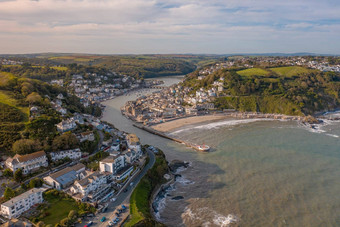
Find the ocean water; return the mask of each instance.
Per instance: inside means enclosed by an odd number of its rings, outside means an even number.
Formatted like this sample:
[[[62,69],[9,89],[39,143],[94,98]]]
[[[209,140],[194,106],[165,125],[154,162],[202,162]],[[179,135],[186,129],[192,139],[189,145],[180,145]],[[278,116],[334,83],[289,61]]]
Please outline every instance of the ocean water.
[[[126,101],[135,99],[138,95],[150,92],[150,89],[124,96],[106,102],[107,107],[103,119],[112,123],[122,130],[135,133],[141,138],[142,143],[152,144],[162,149],[165,153],[169,161],[176,159],[191,162],[190,166],[186,169],[177,170],[180,176],[167,192],[164,198],[159,198],[157,218],[169,226],[340,226],[340,122],[327,120],[324,124],[313,129],[296,122],[289,121],[229,119],[218,122],[209,122],[178,129],[172,132],[173,136],[199,144],[204,143],[212,147],[212,152],[206,153],[197,152],[180,144],[153,135],[132,126],[132,122],[121,115],[119,109]],[[182,196],[184,199],[172,200],[175,196]],[[169,79],[169,83],[177,80]]]
[[[321,129],[311,130],[295,122],[250,120],[231,120],[219,122],[207,123],[177,130],[173,135],[196,143],[205,143],[213,147],[212,153],[198,153],[197,157],[199,161],[207,165],[195,170],[188,169],[185,176],[196,184],[186,186],[181,189],[187,204],[181,215],[184,225],[189,226],[328,226],[340,226],[340,141],[338,137],[340,133],[340,126],[338,122],[328,123]],[[166,222],[171,219],[171,214],[165,210],[176,202],[169,201],[169,205],[164,206],[164,212],[160,216]],[[204,172],[204,181],[200,177],[200,171]],[[174,226],[173,222],[168,222]]]

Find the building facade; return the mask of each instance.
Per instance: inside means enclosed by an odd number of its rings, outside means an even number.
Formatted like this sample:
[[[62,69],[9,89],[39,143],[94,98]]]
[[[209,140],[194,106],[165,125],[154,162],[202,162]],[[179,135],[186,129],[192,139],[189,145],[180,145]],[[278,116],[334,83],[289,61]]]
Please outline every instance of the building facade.
[[[82,153],[79,148],[74,149],[61,151],[53,152],[50,153],[52,161],[57,161],[63,159],[67,157],[73,160],[80,159],[82,155]]]
[[[24,155],[16,155],[12,158],[8,158],[5,163],[6,167],[10,169],[14,172],[18,169],[22,169],[23,170],[23,174],[27,174],[41,167],[46,167],[48,166],[48,162],[45,151],[39,151],[30,154]]]
[[[43,202],[43,198],[42,193],[47,189],[41,188],[34,188],[20,195],[15,197],[8,201],[2,204],[1,205],[1,215],[2,215],[7,218],[10,219],[13,217],[18,217],[24,212],[28,210],[34,205]]]

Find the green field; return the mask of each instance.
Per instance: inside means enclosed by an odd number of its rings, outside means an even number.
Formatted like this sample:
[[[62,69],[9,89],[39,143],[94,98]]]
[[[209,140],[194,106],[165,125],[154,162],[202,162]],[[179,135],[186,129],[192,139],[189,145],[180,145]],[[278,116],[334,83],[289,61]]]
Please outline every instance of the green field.
[[[253,76],[265,76],[269,74],[269,72],[267,70],[259,68],[251,68],[249,69],[241,70],[237,72],[239,75],[248,77]]]
[[[295,66],[290,66],[288,67],[284,67],[270,68],[270,70],[281,76],[287,77],[291,77],[296,76],[303,73],[309,73],[312,71],[303,67]]]
[[[78,209],[77,205],[74,199],[70,198],[64,198],[56,197],[51,194],[46,194],[44,195],[44,199],[49,203],[50,207],[43,212],[50,214],[40,220],[47,224],[52,224],[53,226],[58,223],[63,219],[66,218],[71,210],[75,210],[77,211]]]

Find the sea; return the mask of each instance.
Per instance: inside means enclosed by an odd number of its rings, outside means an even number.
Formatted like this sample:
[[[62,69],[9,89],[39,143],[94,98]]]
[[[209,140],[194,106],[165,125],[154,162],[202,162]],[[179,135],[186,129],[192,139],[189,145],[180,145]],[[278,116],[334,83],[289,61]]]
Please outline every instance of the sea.
[[[211,152],[205,153],[196,151],[181,144],[157,136],[144,131],[133,126],[133,122],[121,115],[120,108],[128,101],[155,91],[154,89],[142,89],[105,102],[106,108],[102,119],[109,122],[121,130],[137,134],[143,144],[151,144],[163,150],[166,155],[168,161],[181,160],[189,163],[189,168],[178,168],[176,181],[163,194],[156,198],[155,204],[155,215],[158,220],[168,226],[311,226],[340,226],[340,121],[328,120],[340,113],[329,113],[323,124],[313,127],[294,121],[259,119],[230,119],[212,122],[207,122],[176,129],[170,135],[197,144],[208,144],[211,148]],[[179,82],[183,76],[162,78],[167,86]]]

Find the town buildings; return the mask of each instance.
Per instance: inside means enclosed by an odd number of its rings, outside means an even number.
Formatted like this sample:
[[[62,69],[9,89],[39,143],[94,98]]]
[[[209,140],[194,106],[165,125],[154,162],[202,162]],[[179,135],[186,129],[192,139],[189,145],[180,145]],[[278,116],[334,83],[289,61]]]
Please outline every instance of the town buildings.
[[[45,189],[43,188],[33,188],[22,194],[13,198],[5,203],[1,204],[1,215],[2,215],[7,218],[11,219],[13,217],[18,217],[24,212],[28,210],[34,205],[43,202],[43,198],[42,194]]]
[[[80,163],[76,165],[73,165],[75,166],[65,168],[55,173],[53,173],[46,177],[44,179],[45,182],[50,185],[54,188],[59,190],[64,189],[70,186],[77,180],[79,180],[86,176],[85,169],[85,165],[84,165]]]
[[[48,165],[46,154],[44,151],[40,151],[29,154],[23,155],[16,155],[12,158],[8,158],[5,163],[6,167],[10,169],[14,172],[18,169],[22,169],[23,170],[23,174],[27,174],[40,168],[41,167],[47,167]]]
[[[53,161],[57,161],[63,159],[67,157],[73,160],[76,160],[81,158],[82,157],[82,153],[79,148],[74,149],[67,150],[52,152],[50,154],[52,162]]]

